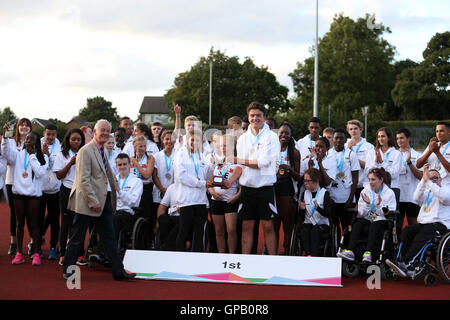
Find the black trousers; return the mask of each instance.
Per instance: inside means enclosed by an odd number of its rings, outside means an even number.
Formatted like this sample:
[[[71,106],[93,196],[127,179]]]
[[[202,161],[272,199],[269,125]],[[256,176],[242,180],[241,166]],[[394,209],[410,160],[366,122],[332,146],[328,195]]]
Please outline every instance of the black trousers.
[[[425,245],[425,244],[435,236],[441,234],[441,235],[445,234],[447,230],[446,226],[441,223],[436,223],[422,224],[418,224],[410,225],[404,228],[402,233],[402,237],[401,260],[408,264],[412,263]]]
[[[160,235],[160,249],[167,251],[174,250],[176,246],[176,240],[178,232],[179,226],[180,216],[173,216],[166,214],[162,214],[164,215],[159,216],[158,220]]]
[[[67,269],[70,265],[75,265],[80,251],[83,247],[83,244],[87,229],[92,221],[93,222],[101,241],[112,270],[113,277],[121,275],[124,271],[124,267],[120,257],[114,232],[113,219],[113,211],[111,203],[110,194],[108,193],[105,205],[100,217],[93,217],[81,214],[75,213],[74,220],[71,231],[71,234],[63,264],[63,272],[65,273]]]
[[[121,231],[126,233],[127,232],[132,231],[133,225],[133,216],[129,213],[125,211],[119,209],[113,217],[115,236],[116,239],[118,240]]]
[[[318,256],[322,255],[320,251],[320,241],[323,234],[330,234],[330,226],[326,225],[317,225],[303,223],[300,230],[301,238],[301,242],[306,255]]]
[[[384,232],[388,227],[388,221],[384,220],[373,222],[363,218],[358,218],[352,227],[352,230],[350,234],[348,249],[354,252],[356,248],[358,241],[364,236],[362,235],[368,234],[368,240],[366,248],[366,251],[369,251],[373,253],[376,248],[376,243],[381,241]]]
[[[73,224],[75,213],[67,208],[68,204],[69,197],[71,189],[67,188],[62,185],[59,194],[59,204],[61,212],[61,224],[59,232],[60,254],[61,256],[65,256],[66,251],[67,243],[69,236],[70,231]],[[82,247],[79,252],[78,256],[81,256],[85,253]],[[83,248],[84,246],[84,240],[83,242]]]
[[[41,228],[41,233],[42,237],[44,237],[49,226],[50,226],[50,248],[56,248],[58,241],[60,226],[60,219],[59,192],[54,194],[50,194],[42,193],[40,211],[39,215]],[[47,216],[45,214],[47,208]]]
[[[186,247],[186,241],[191,240],[190,237],[192,230],[195,234],[193,246],[193,251],[198,252],[204,251],[203,245],[204,225],[207,219],[206,205],[194,205],[180,208],[180,220],[178,232],[176,242],[176,251],[185,251]]]

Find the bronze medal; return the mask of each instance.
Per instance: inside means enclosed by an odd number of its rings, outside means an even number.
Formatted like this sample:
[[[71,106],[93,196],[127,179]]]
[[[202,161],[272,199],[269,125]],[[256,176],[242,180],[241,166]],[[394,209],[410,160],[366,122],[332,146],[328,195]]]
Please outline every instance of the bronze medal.
[[[280,169],[279,172],[279,173],[282,177],[285,173],[285,170],[284,169]]]
[[[255,148],[251,148],[250,150],[250,154],[253,155],[255,152]]]
[[[430,212],[430,207],[428,206],[426,206],[424,211],[426,212]]]
[[[25,172],[22,174],[23,178],[27,178],[28,177],[28,173],[26,172]]]

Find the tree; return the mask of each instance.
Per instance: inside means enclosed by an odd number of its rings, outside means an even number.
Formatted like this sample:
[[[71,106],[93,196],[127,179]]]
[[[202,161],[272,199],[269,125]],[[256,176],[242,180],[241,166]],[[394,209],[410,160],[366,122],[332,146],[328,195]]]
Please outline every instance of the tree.
[[[392,91],[392,97],[395,105],[403,111],[404,118],[408,120],[411,119],[423,120],[430,119],[448,119],[450,116],[450,93],[449,89],[450,81],[450,31],[442,33],[437,33],[432,37],[423,53],[424,60],[418,64],[409,66],[403,70],[397,77],[395,86]]]
[[[93,98],[87,98],[87,102],[85,107],[81,108],[77,117],[76,118],[84,120],[95,123],[97,120],[104,119],[110,121],[113,127],[117,126],[119,122],[119,117],[117,113],[117,109],[114,107],[112,107],[112,102],[105,100],[102,96],[98,96]]]
[[[241,63],[237,56],[229,57],[219,51],[214,51],[212,47],[208,57],[201,57],[196,64],[191,67],[189,71],[180,73],[174,80],[174,86],[166,93],[165,97],[169,104],[169,108],[172,112],[171,116],[174,116],[171,105],[173,101],[182,106],[182,117],[193,114],[206,123],[209,119],[209,97],[210,63],[213,62],[212,83],[212,123],[221,125],[225,123],[227,118],[236,115],[243,116],[246,112],[246,108],[249,103],[256,100],[269,106],[268,111],[271,116],[278,111],[288,111],[290,104],[287,98],[288,88],[280,85],[273,74],[264,66],[259,67],[248,57]]]
[[[343,126],[350,117],[364,106],[372,106],[371,110],[375,110],[375,106],[393,105],[390,93],[395,83],[393,60],[395,48],[381,37],[385,33],[390,33],[389,28],[382,25],[378,28],[369,29],[367,25],[368,13],[365,19],[361,18],[355,21],[340,14],[335,16],[328,32],[320,39],[318,47],[319,53],[319,83],[318,87],[319,99],[319,116],[323,119],[328,119],[328,106],[331,105],[333,126]],[[314,49],[311,49],[311,56],[302,62],[298,62],[295,70],[289,74],[293,81],[294,90],[298,97],[296,103],[297,113],[305,112],[312,117],[314,86]]]
[[[19,119],[18,118],[9,106],[7,106],[0,110],[0,125],[2,126],[7,122],[15,122]]]

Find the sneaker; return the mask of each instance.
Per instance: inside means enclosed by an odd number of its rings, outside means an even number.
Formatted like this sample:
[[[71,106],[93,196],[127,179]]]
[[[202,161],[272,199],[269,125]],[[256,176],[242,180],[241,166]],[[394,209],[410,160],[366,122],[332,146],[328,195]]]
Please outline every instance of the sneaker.
[[[51,260],[55,260],[57,259],[56,248],[50,248],[48,259]]]
[[[426,271],[425,267],[421,266],[416,266],[413,271],[409,271],[407,272],[407,276],[408,276],[413,280],[419,279],[425,275]]]
[[[399,276],[404,278],[407,277],[407,268],[405,263],[404,262],[392,261],[388,259],[385,260],[386,264]]]
[[[87,260],[83,258],[85,257],[81,256],[80,256],[77,261],[76,264],[82,266],[84,266],[88,264],[90,262]]]
[[[353,261],[355,261],[354,253],[350,250],[346,250],[344,249],[337,253],[337,256],[342,258],[346,260]]]
[[[25,262],[25,260],[22,254],[18,252],[15,256],[13,260],[12,259],[12,264],[15,265],[21,264]]]
[[[31,256],[34,252],[33,243],[31,242],[29,243],[28,244],[28,255],[29,255]]]
[[[370,263],[372,262],[372,258],[371,253],[370,251],[366,251],[363,255],[362,263],[363,262]]]
[[[64,257],[65,256],[61,256],[59,260],[59,265],[63,266],[61,265],[63,265]]]
[[[8,255],[16,255],[17,251],[17,243],[11,243],[8,251]]]
[[[41,259],[39,254],[38,253],[34,253],[36,254],[33,254],[32,264],[33,266],[37,266],[41,265]]]

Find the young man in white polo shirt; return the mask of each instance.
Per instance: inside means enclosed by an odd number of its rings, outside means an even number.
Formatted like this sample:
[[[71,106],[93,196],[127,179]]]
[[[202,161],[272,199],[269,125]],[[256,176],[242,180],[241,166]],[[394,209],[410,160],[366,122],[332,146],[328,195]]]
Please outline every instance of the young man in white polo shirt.
[[[273,255],[277,253],[276,246],[276,239],[272,219],[277,215],[277,211],[275,203],[274,186],[277,180],[277,166],[276,162],[281,148],[277,134],[271,131],[269,127],[265,122],[266,110],[263,104],[256,102],[252,102],[247,109],[248,118],[250,123],[249,129],[238,139],[237,146],[237,157],[232,158],[232,163],[241,165],[243,169],[240,177],[239,182],[242,187],[241,202],[238,212],[238,216],[242,221],[242,254],[250,254],[253,243],[253,236],[255,220],[261,219],[264,232],[265,244],[269,254]]]
[[[313,149],[318,138],[320,137],[321,127],[320,119],[316,117],[312,117],[309,122],[308,128],[309,134],[304,137],[300,139],[296,142],[296,149],[299,150],[301,158],[301,162],[308,156],[311,154],[311,149]]]
[[[421,168],[425,163],[430,163],[430,168],[435,169],[439,172],[444,184],[450,183],[450,123],[443,121],[438,121],[436,127],[436,136],[431,139],[429,145],[425,150],[422,155],[417,161],[417,168]]]

